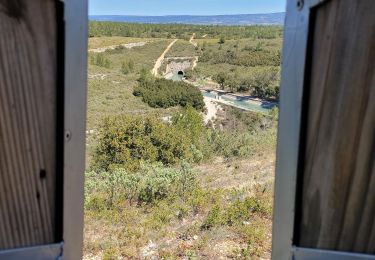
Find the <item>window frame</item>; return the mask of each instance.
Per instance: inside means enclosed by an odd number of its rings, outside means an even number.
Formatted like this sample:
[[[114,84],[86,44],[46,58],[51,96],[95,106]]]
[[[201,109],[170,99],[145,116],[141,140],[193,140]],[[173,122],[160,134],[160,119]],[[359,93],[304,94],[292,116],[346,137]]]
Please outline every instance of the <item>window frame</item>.
[[[63,259],[74,259],[82,257],[83,247],[84,197],[84,183],[86,139],[87,87],[87,59],[88,37],[88,0],[63,0],[65,7],[65,80],[64,135],[65,140],[64,147],[64,195],[63,218],[63,234],[64,246],[62,254]]]
[[[272,259],[317,260],[323,259],[366,260],[375,260],[374,255],[329,250],[316,249],[297,247],[293,245],[296,199],[296,192],[301,128],[305,74],[305,67],[307,60],[308,43],[310,24],[310,20],[311,9],[329,0],[288,0],[284,30],[283,57],[281,79],[280,104],[276,170],[272,247]]]
[[[63,172],[63,199],[62,220],[63,225],[62,230],[63,241],[59,243],[12,249],[0,251],[0,260],[5,259],[9,260],[36,259],[44,260],[57,259],[78,259],[82,258],[83,244],[84,191],[85,152],[86,126],[87,72],[87,53],[88,31],[88,0],[60,0],[64,6],[64,34],[65,42],[63,42],[65,47],[63,55],[64,63],[64,130],[60,132],[64,134],[64,149]]]

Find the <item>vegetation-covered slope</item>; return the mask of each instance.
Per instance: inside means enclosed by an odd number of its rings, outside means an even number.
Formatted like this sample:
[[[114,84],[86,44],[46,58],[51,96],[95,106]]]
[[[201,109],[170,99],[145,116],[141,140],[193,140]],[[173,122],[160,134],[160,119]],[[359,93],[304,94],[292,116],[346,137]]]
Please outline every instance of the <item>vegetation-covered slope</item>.
[[[195,258],[214,259],[221,258],[269,258],[272,208],[272,190],[277,118],[275,111],[268,116],[216,104],[217,114],[205,124],[203,119],[205,115],[203,99],[198,88],[188,83],[193,82],[207,87],[210,82],[216,82],[218,87],[245,95],[255,94],[259,97],[277,98],[281,36],[281,27],[233,27],[174,25],[143,25],[142,24],[90,23],[90,34],[100,37],[89,38],[91,46],[98,48],[135,42],[147,42],[147,44],[129,49],[120,47],[100,53],[89,53],[88,126],[88,168],[86,176],[85,223],[85,259],[97,258],[108,259],[135,259],[151,257],[170,259]],[[200,56],[196,69],[187,73],[188,81],[175,83],[164,79],[151,77],[148,73],[174,37],[181,38],[165,57],[177,57],[192,53]],[[195,32],[197,48],[187,41]],[[131,34],[133,38],[122,38]]]

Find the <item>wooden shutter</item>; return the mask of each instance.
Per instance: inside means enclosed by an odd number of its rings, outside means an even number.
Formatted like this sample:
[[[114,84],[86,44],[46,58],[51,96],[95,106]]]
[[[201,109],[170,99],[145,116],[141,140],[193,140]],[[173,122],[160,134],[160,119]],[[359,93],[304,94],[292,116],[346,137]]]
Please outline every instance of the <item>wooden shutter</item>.
[[[273,259],[374,259],[375,247],[375,0],[288,0],[284,39],[277,161],[273,234]]]
[[[54,242],[56,222],[55,211],[56,203],[57,157],[56,130],[57,120],[57,29],[56,4],[53,0],[35,0],[31,1],[13,0],[0,0],[0,7],[0,152],[0,249],[37,245]]]
[[[0,0],[0,259],[78,259],[82,256],[83,224],[83,187],[85,164],[86,79],[87,75],[87,0]]]

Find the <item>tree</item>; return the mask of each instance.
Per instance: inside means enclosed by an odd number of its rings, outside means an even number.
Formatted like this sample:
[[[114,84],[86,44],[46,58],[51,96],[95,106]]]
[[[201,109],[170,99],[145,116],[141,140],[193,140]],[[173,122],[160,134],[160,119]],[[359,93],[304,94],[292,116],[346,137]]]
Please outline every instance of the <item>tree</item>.
[[[255,84],[253,90],[253,94],[261,98],[271,98],[273,97],[278,98],[278,87],[273,85],[272,84],[277,80],[278,74],[278,70],[276,69],[269,69],[257,74],[255,77]]]
[[[233,92],[237,90],[238,84],[236,78],[236,77],[231,76],[233,77],[228,77],[228,80],[227,78],[226,84],[229,88],[231,92]]]
[[[222,90],[224,90],[226,85],[226,83],[228,79],[228,75],[223,73],[219,73],[217,74],[212,78],[220,85],[220,86]]]

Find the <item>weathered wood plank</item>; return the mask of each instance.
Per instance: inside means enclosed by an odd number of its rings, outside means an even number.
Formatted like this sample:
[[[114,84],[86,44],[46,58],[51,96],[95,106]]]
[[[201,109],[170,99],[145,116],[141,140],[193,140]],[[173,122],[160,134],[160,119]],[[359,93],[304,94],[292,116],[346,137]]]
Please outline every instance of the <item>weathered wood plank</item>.
[[[56,148],[55,144],[56,126],[56,12],[55,0],[0,0],[0,145],[0,249],[36,245],[54,242],[56,162]]]
[[[315,9],[315,25],[313,35],[311,72],[308,90],[309,100],[307,116],[307,129],[305,134],[306,146],[304,161],[303,183],[301,217],[299,228],[300,246],[307,247],[371,253],[375,252],[375,245],[370,238],[374,236],[375,204],[374,190],[375,128],[375,0],[331,0]]]

